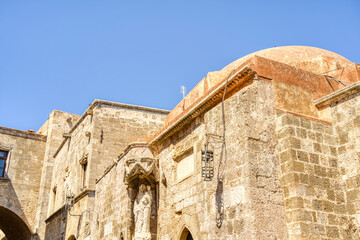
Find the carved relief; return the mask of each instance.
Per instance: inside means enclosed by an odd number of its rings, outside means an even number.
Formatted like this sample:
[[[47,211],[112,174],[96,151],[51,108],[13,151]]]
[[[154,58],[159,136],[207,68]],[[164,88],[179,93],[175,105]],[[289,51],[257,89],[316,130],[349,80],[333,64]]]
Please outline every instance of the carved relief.
[[[134,213],[135,229],[134,240],[151,240],[150,224],[151,206],[152,202],[151,191],[151,187],[149,186],[145,186],[144,184],[140,184],[139,191],[135,200],[133,212]]]
[[[128,159],[125,164],[125,173],[124,180],[125,184],[129,185],[129,184],[133,179],[138,178],[145,178],[152,185],[159,181],[159,171],[157,166],[156,165],[156,160],[155,158],[143,157],[139,157],[137,158]]]
[[[158,200],[157,196],[158,192],[158,183],[160,179],[158,164],[158,159],[153,157],[151,151],[147,148],[146,144],[134,143],[124,150],[124,154],[119,157],[124,160],[124,175],[123,182],[127,185],[128,199],[128,207],[127,212],[128,221],[126,239],[141,240],[155,240],[157,233],[157,214]]]

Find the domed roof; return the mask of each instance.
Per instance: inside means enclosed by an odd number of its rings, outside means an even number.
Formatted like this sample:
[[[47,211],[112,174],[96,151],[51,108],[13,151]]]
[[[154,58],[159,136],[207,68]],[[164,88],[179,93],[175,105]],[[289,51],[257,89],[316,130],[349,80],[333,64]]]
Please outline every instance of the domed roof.
[[[286,46],[282,47],[276,47],[263,50],[250,54],[237,60],[227,66],[222,70],[228,71],[228,70],[236,68],[250,58],[254,56],[258,56],[289,65],[308,71],[318,74],[325,74],[330,71],[334,71],[338,69],[346,68],[352,62],[340,55],[326,50],[314,47],[302,46]]]

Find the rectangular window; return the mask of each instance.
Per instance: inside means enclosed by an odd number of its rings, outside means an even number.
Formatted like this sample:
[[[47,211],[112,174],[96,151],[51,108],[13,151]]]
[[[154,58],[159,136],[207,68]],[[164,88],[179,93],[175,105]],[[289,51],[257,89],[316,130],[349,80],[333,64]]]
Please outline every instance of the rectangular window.
[[[82,165],[83,172],[82,175],[82,188],[85,189],[86,187],[86,175],[87,167],[87,163],[83,164]]]
[[[87,186],[86,187],[87,181],[87,173],[88,157],[88,153],[85,153],[79,161],[79,162],[81,166],[81,180],[80,191],[81,191],[85,190]]]
[[[5,172],[6,162],[8,155],[8,151],[6,151],[0,150],[0,177],[4,177],[5,176]]]

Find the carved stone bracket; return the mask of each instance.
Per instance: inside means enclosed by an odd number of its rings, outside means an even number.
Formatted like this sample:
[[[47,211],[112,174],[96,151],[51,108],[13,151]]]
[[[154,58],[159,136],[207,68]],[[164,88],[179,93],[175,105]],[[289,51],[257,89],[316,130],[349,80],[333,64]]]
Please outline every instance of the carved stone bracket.
[[[157,160],[156,158],[144,157],[134,157],[136,158],[131,158],[126,160],[125,164],[125,168],[124,183],[128,186],[132,181],[133,180],[137,178],[144,179],[148,180],[148,181],[152,186],[159,181],[159,172],[156,162],[157,164]]]

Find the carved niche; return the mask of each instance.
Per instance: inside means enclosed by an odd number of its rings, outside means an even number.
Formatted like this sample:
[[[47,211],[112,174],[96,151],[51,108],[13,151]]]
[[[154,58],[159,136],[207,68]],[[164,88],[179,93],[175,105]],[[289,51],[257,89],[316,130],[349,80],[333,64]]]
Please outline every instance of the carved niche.
[[[127,239],[140,240],[152,240],[156,239],[157,231],[157,218],[158,196],[158,184],[160,177],[158,165],[158,159],[153,157],[153,155],[146,144],[135,143],[126,148],[123,155],[121,157],[124,162],[124,183],[127,187],[128,197],[127,217],[128,216],[126,235]]]
[[[126,185],[130,185],[134,179],[146,179],[153,187],[159,180],[159,172],[156,162],[157,164],[157,160],[156,158],[144,157],[135,157],[133,158],[127,159],[125,163],[125,170],[124,181]]]

